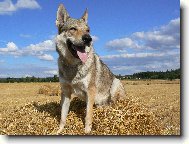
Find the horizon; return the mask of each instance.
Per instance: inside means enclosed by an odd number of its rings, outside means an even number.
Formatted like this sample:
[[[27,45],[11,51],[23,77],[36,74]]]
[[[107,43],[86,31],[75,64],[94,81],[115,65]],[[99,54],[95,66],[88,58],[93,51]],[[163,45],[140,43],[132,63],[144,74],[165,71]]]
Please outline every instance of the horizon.
[[[1,21],[0,30],[0,78],[33,76],[36,77],[50,77],[54,75],[58,75],[58,69],[57,62],[58,54],[56,53],[54,39],[57,34],[57,29],[55,25],[56,14],[59,4],[63,3],[71,17],[76,18],[80,18],[87,7],[89,12],[89,18],[88,22],[91,30],[91,34],[94,42],[94,47],[95,51],[115,75],[131,75],[135,73],[149,71],[163,71],[180,68],[180,0],[158,0],[154,1],[148,0],[135,0],[131,1],[127,0],[119,0],[119,4],[116,0],[104,1],[98,1],[80,0],[76,1],[72,0],[68,1],[59,0],[55,1],[23,0],[3,0],[0,4],[0,17]]]

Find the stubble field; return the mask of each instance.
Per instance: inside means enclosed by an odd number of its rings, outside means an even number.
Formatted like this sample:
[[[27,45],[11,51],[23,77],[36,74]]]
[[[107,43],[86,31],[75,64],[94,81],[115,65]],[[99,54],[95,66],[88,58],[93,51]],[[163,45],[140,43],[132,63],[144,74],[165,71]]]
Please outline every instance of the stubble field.
[[[105,107],[94,107],[93,124],[91,135],[180,135],[180,80],[175,80],[171,81],[165,80],[124,80],[123,82],[126,92],[127,99]],[[49,95],[59,94],[58,87],[60,83],[1,83],[0,86],[0,135],[52,135],[57,131],[60,119],[60,96],[51,96]],[[76,98],[71,101],[70,111],[67,118],[67,123],[62,134],[69,135],[84,135],[84,123],[86,104]],[[50,89],[55,91],[50,93],[41,92],[40,88],[45,86],[43,85],[48,85]]]

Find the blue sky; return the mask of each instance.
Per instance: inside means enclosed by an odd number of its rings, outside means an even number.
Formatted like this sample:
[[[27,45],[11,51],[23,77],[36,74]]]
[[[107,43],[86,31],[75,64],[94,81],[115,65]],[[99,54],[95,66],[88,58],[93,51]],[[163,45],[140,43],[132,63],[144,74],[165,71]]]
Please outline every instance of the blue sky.
[[[0,77],[19,77],[32,76],[41,77],[52,76],[57,73],[57,58],[58,56],[55,50],[54,39],[57,33],[57,29],[55,25],[56,13],[59,4],[63,2],[70,16],[74,18],[80,18],[87,7],[89,12],[89,17],[88,21],[94,41],[94,47],[96,52],[101,58],[110,68],[114,74],[131,74],[142,71],[164,71],[168,69],[175,69],[180,67],[180,0],[95,0],[24,0],[0,0]]]

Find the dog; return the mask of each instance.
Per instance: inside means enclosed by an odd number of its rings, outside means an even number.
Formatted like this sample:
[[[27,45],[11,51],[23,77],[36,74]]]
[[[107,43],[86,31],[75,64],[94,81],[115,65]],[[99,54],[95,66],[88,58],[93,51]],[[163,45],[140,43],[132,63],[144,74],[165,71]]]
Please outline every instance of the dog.
[[[58,8],[56,21],[56,25],[58,29],[58,34],[56,37],[56,50],[59,54],[58,61],[59,76],[59,80],[61,87],[61,117],[59,131],[58,129],[57,134],[62,132],[66,123],[66,119],[69,109],[71,98],[72,96],[76,95],[87,103],[86,111],[85,124],[85,133],[87,134],[91,132],[92,125],[93,107],[94,104],[98,106],[110,104],[110,102],[114,102],[118,99],[125,97],[125,91],[123,86],[119,79],[117,79],[105,64],[101,60],[97,54],[94,51],[92,44],[92,39],[90,35],[90,29],[87,23],[88,17],[88,10],[86,9],[83,15],[80,19],[75,19],[70,17],[63,4],[60,4]]]

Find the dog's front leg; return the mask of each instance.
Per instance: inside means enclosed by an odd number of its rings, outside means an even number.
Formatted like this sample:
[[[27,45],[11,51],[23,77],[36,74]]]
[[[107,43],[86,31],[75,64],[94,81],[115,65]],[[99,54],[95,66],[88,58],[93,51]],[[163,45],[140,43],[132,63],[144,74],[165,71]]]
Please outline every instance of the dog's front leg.
[[[87,93],[87,107],[86,111],[85,126],[85,133],[89,133],[91,132],[93,117],[92,118],[93,114],[93,110],[94,100],[96,92],[96,88],[95,87],[91,87],[91,89],[90,87]]]
[[[61,84],[61,117],[59,131],[58,129],[57,134],[61,133],[64,128],[64,127],[66,123],[66,119],[69,109],[71,98],[71,87],[68,85]]]

